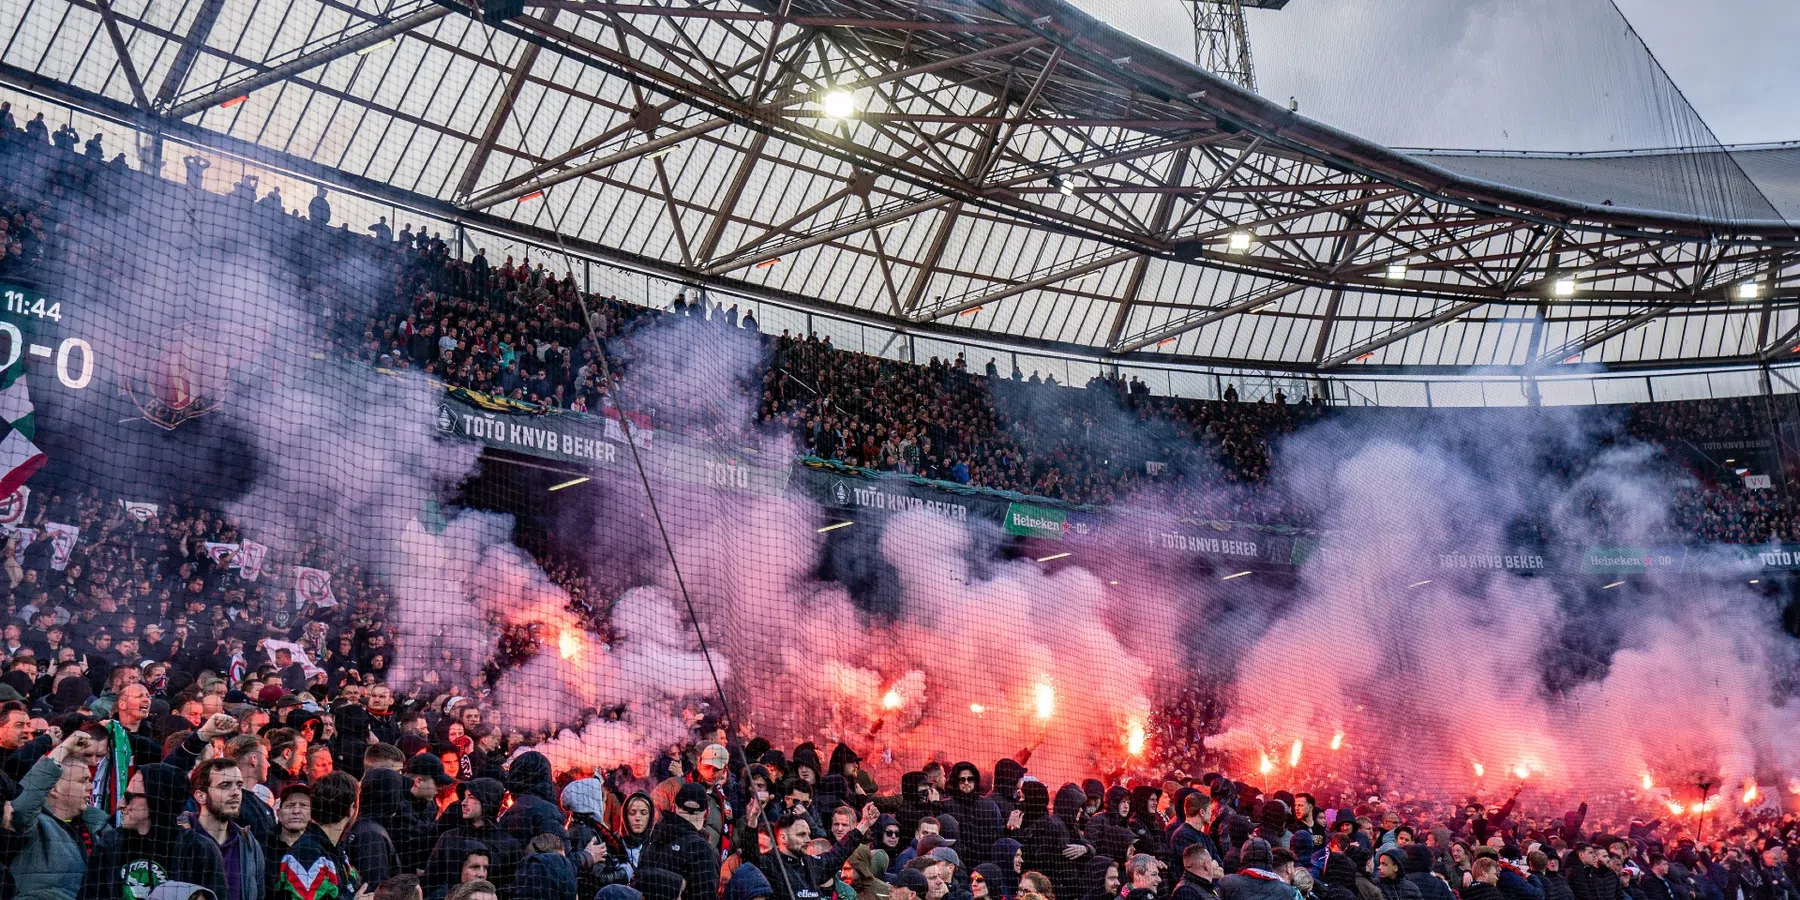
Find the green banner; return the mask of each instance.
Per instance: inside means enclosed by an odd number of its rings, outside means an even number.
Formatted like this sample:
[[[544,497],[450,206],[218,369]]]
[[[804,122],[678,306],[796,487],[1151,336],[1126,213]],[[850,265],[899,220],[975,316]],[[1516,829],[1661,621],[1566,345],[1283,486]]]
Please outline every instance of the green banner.
[[[1062,510],[1014,502],[1009,505],[1004,525],[1005,532],[1009,534],[1056,540],[1062,540],[1066,521],[1066,512]]]

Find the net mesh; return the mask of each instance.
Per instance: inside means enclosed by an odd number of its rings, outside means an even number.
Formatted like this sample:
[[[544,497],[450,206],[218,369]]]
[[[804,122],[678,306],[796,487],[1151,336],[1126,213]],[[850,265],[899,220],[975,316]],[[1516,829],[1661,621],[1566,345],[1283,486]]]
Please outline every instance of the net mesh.
[[[842,891],[914,885],[897,864],[928,814],[953,848],[951,867],[925,866],[917,891],[1018,892],[1010,844],[1065,897],[1118,890],[1095,861],[1145,853],[1205,881],[1179,849],[1203,833],[1229,868],[1271,869],[1252,831],[1333,877],[1305,834],[1368,818],[1361,847],[1398,839],[1387,817],[1521,850],[1601,832],[1655,840],[1668,850],[1713,831],[1778,832],[1795,790],[1794,640],[1780,628],[1797,533],[1784,452],[1796,416],[1791,397],[1594,410],[1334,411],[1296,395],[1181,402],[1104,375],[1076,390],[995,362],[836,346],[801,315],[402,212],[219,154],[167,143],[151,165],[107,158],[119,135],[66,111],[33,125],[41,100],[15,95],[0,143],[5,421],[0,447],[9,701],[0,720],[17,886],[38,896],[145,896],[165,881],[239,897],[395,896],[481,896],[588,896],[626,880],[656,898],[820,896],[854,841],[787,864],[769,853],[861,823],[889,867],[851,860]],[[1199,829],[1175,830],[1189,787],[1212,799]],[[1445,880],[1468,888],[1441,838]]]

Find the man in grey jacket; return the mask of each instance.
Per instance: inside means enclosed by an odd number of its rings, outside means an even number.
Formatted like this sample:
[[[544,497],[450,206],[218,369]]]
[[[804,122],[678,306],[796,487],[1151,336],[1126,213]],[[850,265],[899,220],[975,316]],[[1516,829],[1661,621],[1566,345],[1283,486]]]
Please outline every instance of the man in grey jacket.
[[[89,854],[110,829],[103,812],[88,803],[91,775],[79,755],[90,748],[92,737],[78,730],[32,766],[22,782],[20,794],[14,804],[10,826],[25,842],[10,868],[18,889],[17,900],[75,900],[82,887]]]

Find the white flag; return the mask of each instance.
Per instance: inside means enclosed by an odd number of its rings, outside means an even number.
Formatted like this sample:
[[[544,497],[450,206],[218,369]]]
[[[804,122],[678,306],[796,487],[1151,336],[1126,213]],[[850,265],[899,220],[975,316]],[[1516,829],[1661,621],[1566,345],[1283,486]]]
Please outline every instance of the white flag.
[[[241,577],[248,581],[254,582],[259,579],[261,570],[268,551],[266,546],[254,541],[246,540],[241,542],[234,565],[239,570]]]
[[[48,522],[44,528],[52,534],[53,547],[52,568],[58,571],[65,570],[80,533],[76,526],[62,523]]]
[[[312,661],[304,648],[297,644],[289,642],[271,639],[265,639],[262,644],[271,664],[276,664],[276,651],[286,649],[292,654],[294,661],[301,665],[306,675],[310,677],[323,671]]]
[[[156,517],[159,512],[159,505],[152,503],[126,500],[120,499],[120,503],[130,517],[135,521],[144,522]]]
[[[217,565],[230,567],[227,563],[231,563],[233,555],[238,551],[239,545],[235,543],[209,542],[204,542],[204,547],[209,558]]]
[[[9,530],[17,526],[24,518],[27,508],[31,489],[25,486],[20,486],[17,490],[0,501],[0,529]]]
[[[308,602],[323,608],[335,607],[338,602],[333,593],[331,586],[331,573],[324,570],[302,566],[296,566],[295,594],[297,607],[304,607]]]
[[[25,558],[26,550],[37,538],[37,529],[26,527],[19,527],[13,530],[19,535],[13,554],[14,561],[22,564]]]

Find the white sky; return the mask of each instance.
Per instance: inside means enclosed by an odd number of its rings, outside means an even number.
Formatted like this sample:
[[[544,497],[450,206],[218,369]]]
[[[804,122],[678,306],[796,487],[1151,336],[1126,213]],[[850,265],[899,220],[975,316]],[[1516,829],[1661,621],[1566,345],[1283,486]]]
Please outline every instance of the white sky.
[[[1302,114],[1392,146],[1552,150],[1599,150],[1704,143],[1707,135],[1625,26],[1628,20],[1720,142],[1747,143],[1800,139],[1800,4],[1786,0],[1618,0],[1623,21],[1609,0],[1293,0],[1281,12],[1247,12],[1260,90],[1274,100],[1296,97]],[[1074,0],[1079,6],[1116,27],[1191,59],[1191,27],[1181,0]]]

